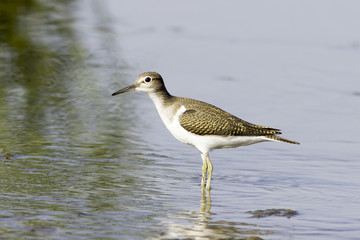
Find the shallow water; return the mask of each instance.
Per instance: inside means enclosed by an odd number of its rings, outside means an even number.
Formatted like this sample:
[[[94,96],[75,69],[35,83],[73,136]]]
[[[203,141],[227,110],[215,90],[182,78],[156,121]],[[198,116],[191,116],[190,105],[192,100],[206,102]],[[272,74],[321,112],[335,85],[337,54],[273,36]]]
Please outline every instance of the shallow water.
[[[72,1],[50,4],[45,1],[0,4],[2,20],[0,24],[0,177],[0,239],[244,239],[253,235],[263,239],[357,239],[359,235],[360,205],[359,147],[360,91],[358,2],[350,1],[346,4],[333,2],[281,1],[276,4],[230,1],[224,3],[186,2],[175,5],[166,1],[133,3],[122,1]],[[264,143],[236,149],[217,150],[209,154],[214,166],[211,192],[200,192],[201,162],[199,151],[174,139],[162,124],[150,99],[140,92],[111,97],[111,93],[133,82],[138,74],[150,70],[160,71],[171,94],[205,100],[251,122],[283,129],[283,136],[301,142],[299,146],[282,143]],[[289,208],[298,214],[289,218],[283,216],[253,217],[248,211]]]

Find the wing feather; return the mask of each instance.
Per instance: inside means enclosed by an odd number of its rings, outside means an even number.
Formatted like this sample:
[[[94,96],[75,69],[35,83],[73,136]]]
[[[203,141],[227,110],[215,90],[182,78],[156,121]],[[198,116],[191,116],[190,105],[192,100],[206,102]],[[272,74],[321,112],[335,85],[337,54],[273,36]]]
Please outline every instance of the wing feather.
[[[210,105],[211,109],[207,111],[206,108],[188,109],[180,116],[179,120],[182,127],[188,131],[195,134],[202,135],[210,135],[233,136],[261,136],[272,135],[281,133],[279,129],[270,128],[258,125],[252,124],[236,117],[220,109]]]

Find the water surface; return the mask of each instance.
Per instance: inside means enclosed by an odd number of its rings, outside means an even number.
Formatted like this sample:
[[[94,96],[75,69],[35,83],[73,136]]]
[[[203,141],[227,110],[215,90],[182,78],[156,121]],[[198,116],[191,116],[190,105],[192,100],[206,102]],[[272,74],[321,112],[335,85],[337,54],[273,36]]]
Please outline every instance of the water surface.
[[[357,239],[359,235],[360,195],[359,130],[360,108],[359,29],[358,1],[339,2],[281,1],[275,3],[244,1],[212,2],[180,3],[176,6],[166,1],[133,3],[125,1],[102,1],[61,1],[50,4],[45,1],[4,2],[0,4],[1,19],[0,32],[0,202],[0,239],[245,239],[251,236],[263,239]],[[172,94],[200,99],[218,106],[248,121],[282,129],[285,137],[301,142],[300,146],[278,143],[265,143],[237,149],[218,150],[211,153],[214,170],[211,192],[200,192],[201,158],[197,150],[174,139],[162,124],[151,101],[146,95],[134,92],[111,98],[111,93],[133,82],[138,74],[150,70],[159,71],[164,77],[168,89]],[[289,218],[283,216],[253,217],[248,211],[289,208],[298,214]]]

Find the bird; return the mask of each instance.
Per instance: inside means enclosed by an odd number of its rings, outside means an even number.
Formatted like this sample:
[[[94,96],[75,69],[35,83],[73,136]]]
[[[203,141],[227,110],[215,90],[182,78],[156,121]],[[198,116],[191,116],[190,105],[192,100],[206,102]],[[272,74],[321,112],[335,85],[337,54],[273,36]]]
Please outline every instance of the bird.
[[[113,93],[112,96],[132,91],[146,92],[153,102],[162,120],[166,127],[175,138],[184,143],[193,146],[199,150],[202,160],[202,168],[201,189],[210,190],[213,167],[209,157],[209,152],[216,149],[240,147],[262,142],[269,141],[283,142],[293,144],[299,144],[298,142],[277,136],[282,133],[279,129],[253,124],[243,120],[215,106],[205,102],[189,98],[173,96],[168,91],[165,86],[162,76],[156,72],[146,72],[139,75],[134,83]]]

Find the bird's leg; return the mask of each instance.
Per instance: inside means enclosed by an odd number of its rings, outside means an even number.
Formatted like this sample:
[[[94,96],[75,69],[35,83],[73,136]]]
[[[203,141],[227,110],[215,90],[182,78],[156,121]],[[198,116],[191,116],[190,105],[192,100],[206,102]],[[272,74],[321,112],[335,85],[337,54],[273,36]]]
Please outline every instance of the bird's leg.
[[[208,167],[207,162],[207,154],[201,154],[201,155],[203,162],[202,169],[202,173],[201,188],[204,188],[205,186],[205,180],[207,172]]]
[[[202,188],[201,191],[202,194],[201,199],[201,212],[205,213],[209,213],[211,208],[211,202],[210,191],[204,188]],[[204,216],[207,217],[207,215]]]
[[[206,154],[206,160],[208,168],[207,178],[206,189],[209,190],[211,189],[211,181],[213,169],[213,164],[211,162],[208,154]]]

